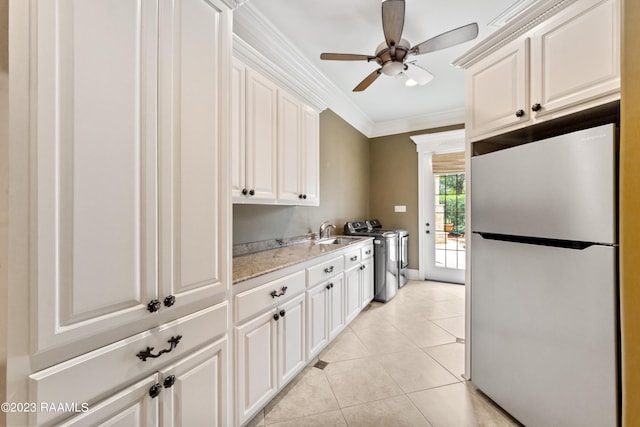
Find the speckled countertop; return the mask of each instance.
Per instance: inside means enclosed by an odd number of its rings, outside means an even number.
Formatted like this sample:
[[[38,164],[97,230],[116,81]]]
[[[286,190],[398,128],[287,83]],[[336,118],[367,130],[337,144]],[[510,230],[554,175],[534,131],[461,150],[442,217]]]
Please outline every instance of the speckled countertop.
[[[282,247],[233,257],[233,284],[235,284],[299,263],[333,252],[338,251],[348,246],[352,246],[373,238],[369,237],[363,237],[344,244],[318,244],[312,241],[303,242]]]

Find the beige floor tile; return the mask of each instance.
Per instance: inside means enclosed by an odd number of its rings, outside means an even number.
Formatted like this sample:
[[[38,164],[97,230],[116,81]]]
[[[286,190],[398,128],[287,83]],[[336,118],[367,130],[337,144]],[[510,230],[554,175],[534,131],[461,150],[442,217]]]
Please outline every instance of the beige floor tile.
[[[441,327],[445,330],[458,338],[465,339],[465,316],[458,316],[454,317],[439,319],[432,320],[435,324]]]
[[[353,331],[347,328],[318,355],[320,360],[331,363],[361,358],[368,356],[370,353]]]
[[[465,367],[465,351],[464,344],[460,343],[454,343],[450,344],[446,344],[422,349],[450,372],[458,377],[458,378],[463,379],[462,375],[463,375]]]
[[[347,424],[341,411],[338,410],[314,415],[287,421],[267,425],[277,427],[347,427]]]
[[[399,330],[388,323],[384,323],[379,326],[355,331],[355,333],[359,339],[371,354],[386,354],[417,349],[419,347]]]
[[[265,426],[264,409],[263,409],[258,412],[258,414],[245,426],[248,427],[260,427]]]
[[[403,394],[402,390],[377,361],[369,357],[367,358],[329,364],[324,370],[334,393],[341,408],[400,395]]]
[[[424,426],[429,427],[430,425],[420,412],[406,396],[399,396],[391,398],[373,402],[362,404],[343,409],[343,413],[347,421],[349,427],[417,427]]]
[[[364,329],[374,327],[382,323],[384,319],[381,316],[378,312],[377,304],[381,303],[372,303],[369,307],[361,312],[349,325],[352,330]]]
[[[278,422],[339,409],[338,404],[323,370],[311,367],[301,373],[270,402],[267,405],[265,409],[265,420],[266,424],[270,424]]]
[[[518,426],[518,424],[491,404],[489,400],[477,392],[468,383],[458,383],[414,393],[408,395],[421,412],[434,427],[507,427]]]
[[[455,298],[449,300],[429,303],[425,308],[425,318],[432,320],[466,315],[465,314],[465,303],[464,299]]]
[[[378,362],[383,366],[386,371],[395,381],[405,393],[408,393],[454,383],[459,382],[457,378],[444,368],[432,358],[421,350],[397,353],[377,357]]]
[[[393,324],[418,347],[427,347],[456,342],[456,337],[446,331],[441,327],[428,320],[421,319],[419,320],[398,322]]]

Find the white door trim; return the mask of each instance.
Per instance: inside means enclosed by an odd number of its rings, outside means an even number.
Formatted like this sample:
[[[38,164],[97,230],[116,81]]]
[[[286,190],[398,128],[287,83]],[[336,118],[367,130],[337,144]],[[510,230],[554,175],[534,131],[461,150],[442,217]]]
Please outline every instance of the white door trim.
[[[416,144],[416,150],[418,153],[418,187],[419,201],[418,205],[419,255],[419,274],[420,280],[426,280],[426,264],[424,260],[424,255],[427,245],[427,239],[424,230],[423,222],[425,217],[425,202],[424,198],[425,182],[425,172],[431,169],[430,159],[430,155],[451,152],[459,152],[465,150],[465,133],[464,129],[411,136],[411,140]]]

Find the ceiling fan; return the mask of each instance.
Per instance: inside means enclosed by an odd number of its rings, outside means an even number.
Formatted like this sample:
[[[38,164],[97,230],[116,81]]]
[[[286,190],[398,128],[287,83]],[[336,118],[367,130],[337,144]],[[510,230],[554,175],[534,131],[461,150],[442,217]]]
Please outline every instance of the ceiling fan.
[[[425,84],[433,79],[433,74],[412,62],[406,60],[411,57],[443,49],[477,38],[478,32],[478,23],[472,23],[446,32],[429,39],[412,47],[408,41],[401,38],[404,24],[405,12],[405,0],[383,0],[382,5],[382,21],[385,40],[377,48],[374,56],[358,54],[328,53],[322,53],[319,57],[323,60],[359,61],[376,62],[380,67],[371,73],[354,88],[354,92],[364,91],[383,73],[390,76],[397,76],[404,75],[417,84]]]

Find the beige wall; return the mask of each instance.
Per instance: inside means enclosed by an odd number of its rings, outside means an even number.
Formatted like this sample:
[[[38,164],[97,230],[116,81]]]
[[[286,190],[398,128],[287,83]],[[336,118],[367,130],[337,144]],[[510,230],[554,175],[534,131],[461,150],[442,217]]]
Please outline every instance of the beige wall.
[[[622,347],[623,427],[640,426],[640,243],[640,42],[640,28],[637,24],[640,20],[640,3],[636,0],[623,0],[622,82],[621,111],[620,182],[620,204],[621,310]]]
[[[8,127],[9,111],[8,104],[9,100],[8,85],[8,0],[0,0],[0,374],[0,403],[5,401],[6,376],[5,371],[6,366],[7,296],[7,263],[8,203],[8,150],[9,136]],[[4,413],[0,412],[0,426],[5,424]]]
[[[338,227],[340,234],[345,221],[360,218],[367,219],[369,211],[369,140],[362,134],[330,110],[326,110],[320,114],[320,207],[308,207],[245,205],[234,205],[233,214],[233,238],[234,244],[301,235],[313,231],[317,233],[319,225],[324,221],[330,221]]]
[[[370,178],[371,182],[370,201],[370,209],[371,217],[379,219],[385,228],[403,228],[408,230],[410,234],[409,261],[409,268],[417,270],[419,266],[418,253],[418,235],[420,231],[418,213],[418,156],[415,143],[411,140],[409,136],[431,133],[441,132],[463,128],[463,125],[446,127],[375,138],[371,139],[371,161]],[[397,205],[406,205],[406,213],[395,213],[393,208]]]

